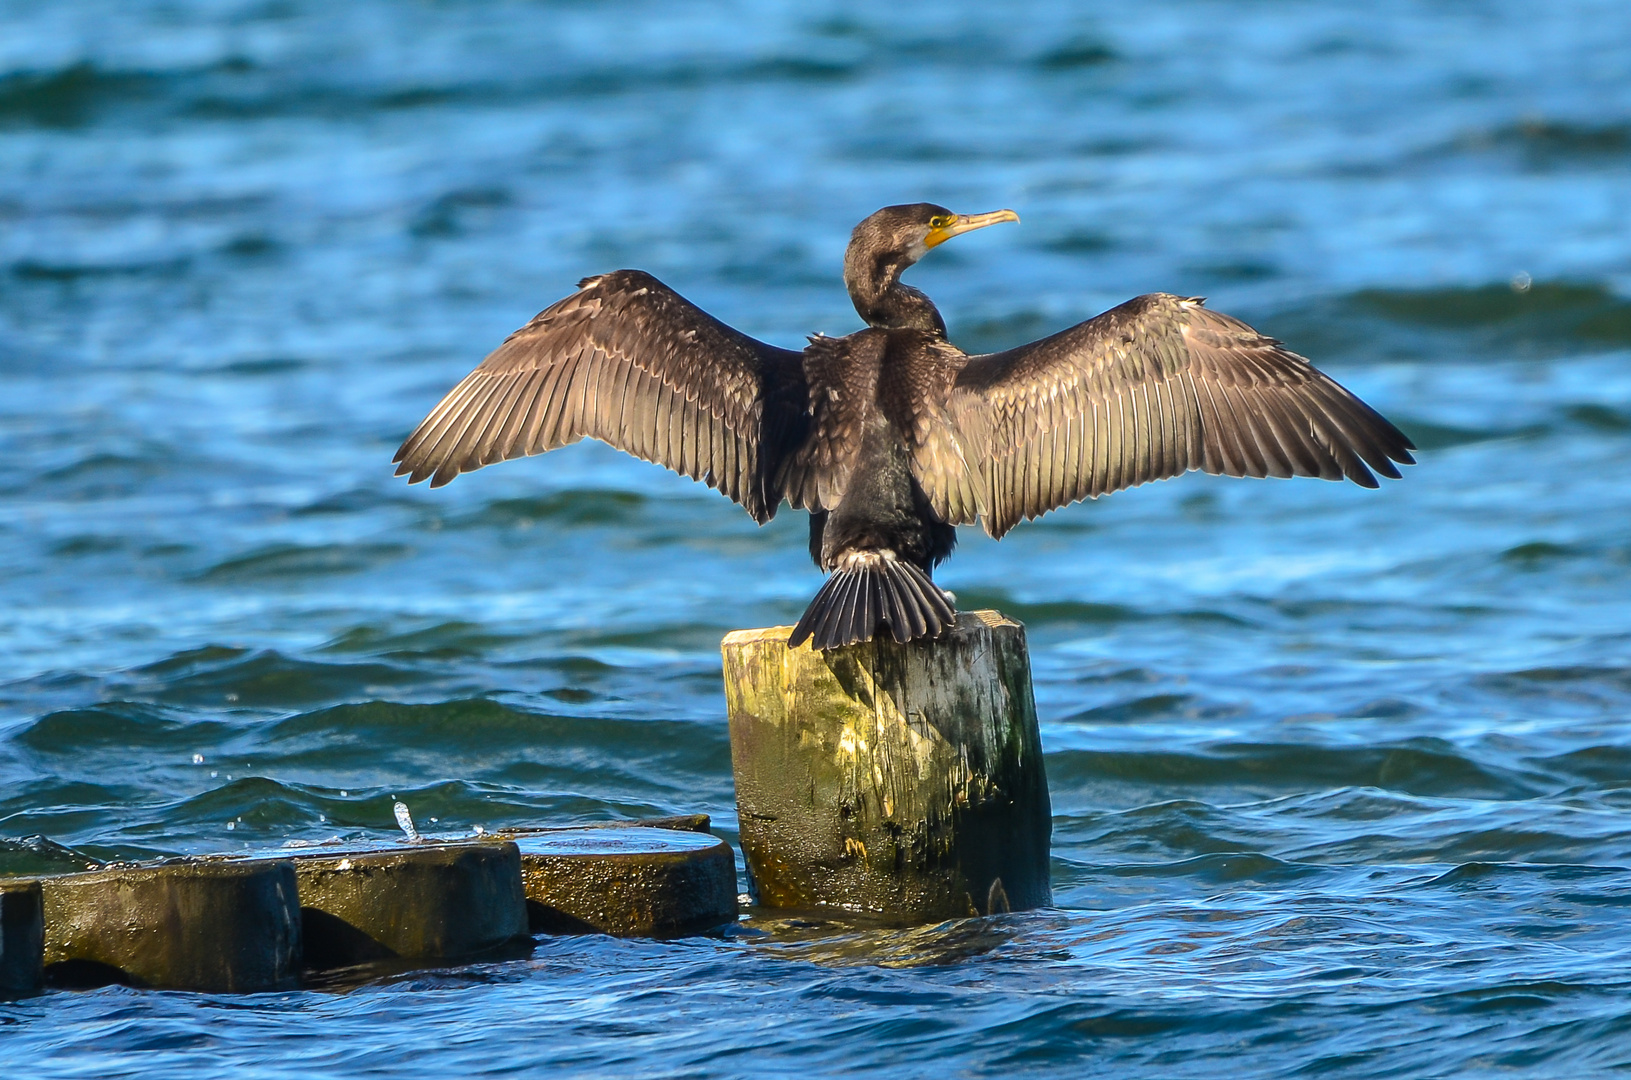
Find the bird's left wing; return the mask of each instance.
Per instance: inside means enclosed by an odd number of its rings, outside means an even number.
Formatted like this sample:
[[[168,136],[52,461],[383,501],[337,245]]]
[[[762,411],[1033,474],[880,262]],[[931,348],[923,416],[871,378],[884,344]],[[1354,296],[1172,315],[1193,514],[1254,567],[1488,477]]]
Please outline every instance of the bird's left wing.
[[[801,438],[808,403],[801,354],[762,343],[718,321],[642,271],[622,270],[584,280],[578,292],[550,306],[513,334],[444,397],[396,452],[397,472],[415,483],[429,477],[433,487],[494,462],[546,451],[589,437],[706,483],[735,500],[761,523],[773,517],[782,496],[775,480],[781,460]]]
[[[1396,427],[1303,358],[1234,318],[1205,308],[1198,299],[1150,293],[1060,333],[1003,353],[969,357],[942,406],[968,460],[981,471],[981,517],[988,533],[998,538],[1018,522],[1076,501],[1197,469],[1234,476],[1311,476],[1377,487],[1372,470],[1397,479],[1395,463],[1412,463],[1412,444]],[[971,523],[972,517],[949,504],[935,507],[949,522]],[[931,495],[939,485],[924,476],[921,457],[918,475]]]

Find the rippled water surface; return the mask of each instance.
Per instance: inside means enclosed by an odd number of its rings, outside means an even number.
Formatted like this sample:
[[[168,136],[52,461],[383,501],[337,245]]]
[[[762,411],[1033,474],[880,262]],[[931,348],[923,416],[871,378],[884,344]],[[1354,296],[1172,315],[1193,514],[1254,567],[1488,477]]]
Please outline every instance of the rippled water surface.
[[[964,210],[1015,207],[1025,223],[957,240],[912,271],[970,350],[1015,345],[1151,289],[1204,295],[1319,361],[1413,435],[1423,463],[1376,493],[1336,484],[1185,477],[1059,512],[994,544],[970,529],[940,576],[966,607],[995,606],[1028,625],[1053,804],[1055,909],[911,930],[784,922],[755,911],[732,936],[666,942],[542,938],[529,959],[397,977],[347,990],[231,998],[110,988],[0,1003],[0,1056],[8,1076],[622,1075],[1584,1076],[1631,1067],[1631,635],[1631,16],[1621,2],[1160,2],[1140,5],[392,3],[0,1],[0,871],[68,868],[76,859],[273,848],[292,838],[391,835],[393,795],[444,830],[704,811],[736,839],[717,641],[730,628],[792,622],[819,583],[793,512],[762,529],[710,491],[591,443],[481,472],[434,493],[390,478],[392,449],[433,402],[507,332],[593,271],[642,266],[731,323],[783,346],[859,325],[837,276],[848,228],[880,204],[930,199]]]

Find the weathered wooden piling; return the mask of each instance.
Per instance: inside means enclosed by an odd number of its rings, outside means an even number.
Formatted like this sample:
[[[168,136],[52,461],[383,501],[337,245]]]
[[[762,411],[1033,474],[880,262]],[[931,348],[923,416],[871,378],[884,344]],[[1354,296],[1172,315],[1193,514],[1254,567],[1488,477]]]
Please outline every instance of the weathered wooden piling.
[[[901,645],[888,638],[825,652],[787,647],[788,627],[732,632],[722,646],[742,850],[760,903],[774,907],[835,906],[914,923],[1042,906],[1051,903],[1049,876],[1050,809],[1022,625],[994,612],[960,612],[956,626],[939,639]]]
[[[728,843],[710,834],[685,828],[685,819],[670,819],[682,827],[595,827],[568,829],[515,830],[499,834],[520,844],[530,929],[549,934],[602,933],[620,936],[675,937],[711,930],[737,919],[736,863]]]
[[[42,890],[38,882],[30,880],[0,880],[0,997],[29,993],[40,988],[43,972],[44,919]]]
[[[304,967],[319,970],[385,960],[439,961],[475,956],[527,936],[526,900],[522,889],[520,853],[515,844],[486,842],[397,845],[385,849],[298,856],[294,858],[304,939]]]
[[[79,986],[116,982],[145,987],[216,992],[253,992],[292,987],[298,975],[301,950],[301,926],[294,865],[289,859],[179,859],[156,865],[117,866],[90,872],[41,878],[45,932],[44,962],[48,984]]]

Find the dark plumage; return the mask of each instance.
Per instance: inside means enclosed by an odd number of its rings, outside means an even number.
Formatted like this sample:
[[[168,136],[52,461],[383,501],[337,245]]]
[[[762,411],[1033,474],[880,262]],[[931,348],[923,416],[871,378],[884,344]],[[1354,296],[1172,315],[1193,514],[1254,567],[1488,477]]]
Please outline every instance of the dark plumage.
[[[947,340],[943,319],[927,296],[898,280],[927,250],[961,232],[1019,218],[1010,211],[960,216],[934,204],[885,207],[856,226],[845,256],[844,281],[867,328],[839,339],[816,335],[802,354],[765,344],[723,325],[641,270],[622,270],[591,278],[515,332],[439,403],[396,452],[397,474],[440,487],[462,472],[592,437],[715,487],[766,523],[782,501],[811,513],[811,557],[830,575],[790,637],[822,649],[868,640],[883,626],[900,642],[936,635],[955,618],[951,602],[929,576],[955,545],[955,525],[980,521],[993,538],[1050,509],[1194,469],[1231,476],[1311,476],[1377,487],[1376,473],[1397,479],[1414,446],[1397,428],[1301,357],[1196,298],[1146,294],[1053,336],[1001,353],[969,357]]]

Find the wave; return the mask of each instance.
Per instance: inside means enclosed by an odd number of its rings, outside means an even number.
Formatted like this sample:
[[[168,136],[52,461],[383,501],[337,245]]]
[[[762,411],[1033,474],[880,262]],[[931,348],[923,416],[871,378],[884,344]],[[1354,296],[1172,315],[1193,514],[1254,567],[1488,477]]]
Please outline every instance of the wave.
[[[192,260],[188,255],[150,259],[142,259],[96,263],[50,261],[27,257],[10,264],[9,271],[13,277],[21,281],[69,283],[91,278],[122,277],[180,277],[192,270]]]
[[[1023,623],[1028,627],[1047,625],[1111,625],[1140,621],[1150,616],[1124,605],[1063,600],[1029,602],[1017,599],[1005,592],[975,589],[965,589],[957,593],[959,610],[970,611],[992,609]]]
[[[162,74],[136,71],[108,71],[85,61],[51,71],[13,73],[0,78],[0,127],[19,127],[70,128],[82,126],[110,111],[157,95],[166,80]]]
[[[1369,288],[1277,311],[1254,321],[1258,328],[1284,339],[1299,352],[1314,358],[1373,362],[1378,359],[1402,358],[1417,361],[1438,357],[1492,359],[1541,359],[1606,352],[1631,347],[1631,301],[1599,282],[1527,281],[1521,278],[1512,282],[1402,289]]]
[[[536,772],[529,763],[541,764],[558,781],[568,782],[581,769],[636,774],[670,788],[678,776],[701,777],[718,770],[729,772],[728,744],[722,727],[675,720],[642,720],[582,714],[562,715],[522,708],[485,697],[420,704],[375,701],[341,705],[288,717],[261,731],[265,751],[285,762],[321,761],[323,754],[356,752],[379,762],[425,750],[481,760],[489,770]],[[546,761],[535,762],[539,750],[546,751]]]
[[[355,626],[329,641],[319,651],[324,653],[367,654],[390,660],[408,661],[465,659],[485,656],[496,650],[529,640],[531,636],[500,633],[477,623],[455,620],[412,630],[400,631],[372,625]],[[609,670],[609,666],[600,664],[587,658],[581,658],[590,670]]]
[[[320,662],[291,657],[274,650],[253,650],[224,646],[207,646],[173,655],[161,661],[134,669],[129,675],[108,680],[110,685],[139,693],[161,704],[193,708],[238,709],[276,709],[376,696],[385,688],[404,693],[439,678],[439,673],[379,662]]]
[[[222,560],[202,572],[195,580],[211,584],[257,582],[282,579],[303,580],[316,576],[361,573],[411,555],[415,550],[407,545],[384,543],[351,543],[318,545],[274,544],[249,553]]]
[[[100,124],[146,122],[175,118],[241,120],[302,116],[339,117],[356,114],[477,105],[512,107],[532,101],[740,84],[833,83],[860,79],[870,68],[864,57],[770,55],[745,59],[725,56],[670,59],[665,62],[522,66],[484,78],[466,76],[414,83],[388,79],[348,82],[299,59],[274,68],[234,54],[208,63],[160,68],[115,68],[83,60],[49,70],[16,71],[0,76],[0,128],[76,129]]]
[[[111,701],[94,707],[54,711],[37,719],[13,735],[16,742],[37,753],[55,755],[74,755],[105,748],[182,751],[217,742],[229,728],[213,720],[181,720],[164,707],[143,702]]]
[[[1108,783],[1144,792],[1178,794],[1221,789],[1232,793],[1265,795],[1337,787],[1367,787],[1425,796],[1510,800],[1533,798],[1544,790],[1533,779],[1513,769],[1485,765],[1465,757],[1450,744],[1438,739],[1419,739],[1407,744],[1347,747],[1270,743],[1222,743],[1203,752],[1065,750],[1047,755],[1046,770],[1055,791],[1084,788],[1101,791]]]
[[[1537,282],[1516,286],[1504,282],[1476,287],[1446,287],[1409,290],[1367,289],[1351,294],[1347,301],[1358,310],[1375,313],[1401,324],[1431,328],[1478,329],[1499,326],[1506,335],[1522,338],[1561,337],[1619,345],[1631,344],[1631,303],[1598,283]]]
[[[1078,724],[1135,723],[1166,718],[1201,719],[1215,720],[1237,715],[1245,711],[1241,706],[1208,703],[1197,694],[1168,694],[1152,695],[1089,708],[1069,715],[1061,722]]]
[[[41,836],[36,835],[16,838],[0,836],[0,874],[27,876],[66,873],[95,869],[104,862],[89,853],[80,851]]]
[[[1114,63],[1121,59],[1120,54],[1106,42],[1094,37],[1078,37],[1066,41],[1036,56],[1033,62],[1038,67],[1047,71],[1075,71],[1086,68],[1095,68]]]
[[[1526,168],[1541,171],[1597,165],[1607,167],[1622,166],[1631,153],[1631,122],[1594,123],[1531,117],[1512,123],[1466,133],[1431,154],[1434,158],[1445,152],[1467,154],[1502,153],[1516,155]]]
[[[526,528],[542,523],[558,526],[627,526],[646,523],[652,498],[636,492],[604,489],[576,489],[532,497],[502,499],[489,502],[479,511],[448,521],[450,527],[483,528],[494,526]]]
[[[348,835],[395,835],[394,801],[406,801],[425,832],[467,831],[473,826],[536,825],[634,819],[701,810],[730,818],[729,747],[723,725],[587,714],[563,715],[479,697],[413,705],[376,700],[318,708],[273,719],[221,705],[217,694],[214,709],[123,701],[52,712],[13,732],[5,747],[49,764],[39,780],[9,785],[0,805],[0,821],[10,834],[41,834],[82,847],[95,858],[124,858],[265,848],[291,838],[320,839],[338,830]],[[15,860],[0,843],[0,873]],[[75,778],[118,776],[116,786]]]

